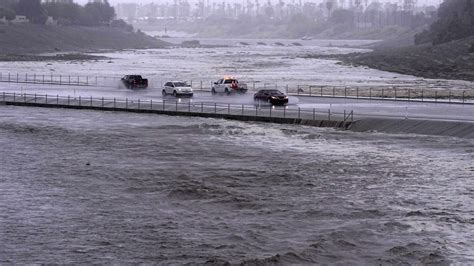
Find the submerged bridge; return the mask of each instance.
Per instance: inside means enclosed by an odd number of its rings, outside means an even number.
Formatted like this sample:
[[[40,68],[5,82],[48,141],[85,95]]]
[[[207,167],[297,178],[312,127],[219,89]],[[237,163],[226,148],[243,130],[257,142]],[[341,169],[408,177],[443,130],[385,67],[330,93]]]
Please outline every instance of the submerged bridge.
[[[195,102],[188,101],[183,103],[176,100],[172,101],[168,100],[156,101],[151,100],[106,98],[59,96],[19,93],[10,93],[2,92],[0,102],[5,105],[74,109],[130,112],[168,115],[187,116],[230,119],[235,120],[245,121],[268,122],[286,124],[297,124],[321,127],[331,127],[347,129],[354,121],[354,111],[335,112],[330,110],[323,112],[319,110],[306,108],[283,106],[231,104]]]

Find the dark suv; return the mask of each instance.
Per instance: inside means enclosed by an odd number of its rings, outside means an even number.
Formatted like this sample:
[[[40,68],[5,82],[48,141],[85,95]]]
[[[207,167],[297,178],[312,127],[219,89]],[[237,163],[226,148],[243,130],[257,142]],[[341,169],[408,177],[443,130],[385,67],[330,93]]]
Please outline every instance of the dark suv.
[[[148,86],[148,80],[141,77],[143,76],[140,75],[125,75],[120,81],[123,86],[130,89],[137,88],[147,88]]]
[[[263,89],[254,94],[254,101],[262,101],[267,102],[273,105],[284,105],[288,104],[288,97],[283,93],[278,90],[274,89]]]

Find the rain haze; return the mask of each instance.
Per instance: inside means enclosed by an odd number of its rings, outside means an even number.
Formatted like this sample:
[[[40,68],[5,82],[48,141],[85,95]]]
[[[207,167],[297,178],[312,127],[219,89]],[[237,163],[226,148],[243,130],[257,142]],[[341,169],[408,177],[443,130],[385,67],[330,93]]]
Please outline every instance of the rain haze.
[[[296,264],[327,265],[474,264],[474,21],[473,0],[430,0],[218,1],[207,0],[147,1],[108,0],[80,1],[0,0],[0,264],[292,265]]]

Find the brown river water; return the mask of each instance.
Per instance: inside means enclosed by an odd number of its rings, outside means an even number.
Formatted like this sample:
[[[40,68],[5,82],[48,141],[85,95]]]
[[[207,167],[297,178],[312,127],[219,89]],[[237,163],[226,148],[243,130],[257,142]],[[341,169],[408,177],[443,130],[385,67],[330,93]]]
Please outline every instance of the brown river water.
[[[0,264],[90,264],[144,263],[151,264],[222,264],[226,263],[303,264],[425,264],[474,263],[474,140],[432,136],[361,133],[299,126],[241,122],[211,119],[106,112],[59,110],[0,106]]]

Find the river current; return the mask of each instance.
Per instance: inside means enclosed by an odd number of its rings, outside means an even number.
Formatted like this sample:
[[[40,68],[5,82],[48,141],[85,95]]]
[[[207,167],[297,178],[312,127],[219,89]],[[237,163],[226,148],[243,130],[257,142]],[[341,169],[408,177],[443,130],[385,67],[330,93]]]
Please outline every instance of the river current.
[[[0,264],[78,264],[112,264],[145,263],[154,264],[247,263],[286,264],[290,263],[331,264],[423,264],[474,263],[474,193],[474,140],[431,136],[364,133],[288,125],[250,123],[212,119],[106,112],[59,110],[0,106]]]

